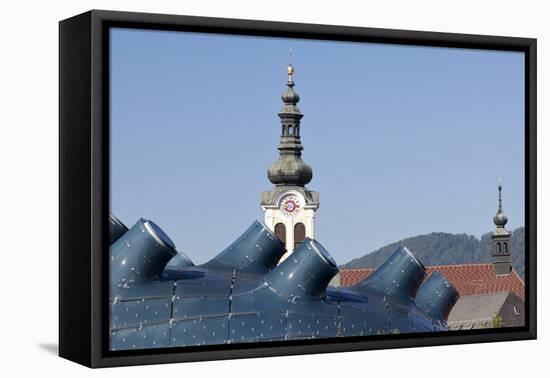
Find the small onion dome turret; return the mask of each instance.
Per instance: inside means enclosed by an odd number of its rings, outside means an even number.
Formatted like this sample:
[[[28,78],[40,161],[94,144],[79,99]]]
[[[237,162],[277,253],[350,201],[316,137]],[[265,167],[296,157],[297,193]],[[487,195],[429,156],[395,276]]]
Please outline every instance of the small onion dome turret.
[[[502,186],[500,183],[498,187],[499,195],[499,205],[497,213],[494,217],[493,220],[495,225],[499,228],[503,228],[507,224],[508,220],[507,216],[504,213],[502,209],[502,199],[501,194],[502,190]]]

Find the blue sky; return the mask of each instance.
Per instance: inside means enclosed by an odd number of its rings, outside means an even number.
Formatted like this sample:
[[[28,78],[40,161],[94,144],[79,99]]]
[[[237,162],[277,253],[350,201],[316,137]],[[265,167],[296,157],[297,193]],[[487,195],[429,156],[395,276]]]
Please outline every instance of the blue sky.
[[[492,218],[497,208],[497,179],[502,176],[504,204],[511,229],[524,224],[524,66],[523,53],[339,42],[120,29],[111,30],[111,211],[129,227],[141,216],[153,219],[196,264],[206,261],[228,245],[256,219],[263,220],[259,192],[273,188],[267,177],[267,166],[278,158],[280,96],[285,88],[288,49],[292,48],[297,92],[301,95],[303,159],[313,168],[314,176],[308,188],[320,192],[321,205],[317,215],[316,236],[340,264],[402,238],[436,231],[479,235],[492,229]]]

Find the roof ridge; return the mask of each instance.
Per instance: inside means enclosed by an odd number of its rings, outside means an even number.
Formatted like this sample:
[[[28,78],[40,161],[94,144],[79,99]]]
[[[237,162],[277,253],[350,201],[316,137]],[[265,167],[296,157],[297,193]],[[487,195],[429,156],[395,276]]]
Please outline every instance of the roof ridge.
[[[479,264],[473,263],[468,263],[464,264],[456,264],[436,265],[432,265],[426,266],[426,268],[430,268],[447,267],[457,267],[462,266],[466,267],[473,266],[490,266],[494,264],[490,263],[477,263]]]
[[[450,267],[459,267],[463,266],[466,267],[475,266],[484,267],[491,266],[494,264],[492,263],[466,263],[464,264],[454,264],[432,265],[425,265],[426,269],[430,269]],[[376,268],[341,268],[340,271],[359,271],[372,270],[376,270]],[[524,282],[514,269],[512,267],[512,271],[524,284]]]
[[[466,266],[464,267],[473,266],[491,266],[494,264],[490,263],[478,263],[480,264],[472,263],[467,263],[465,264],[455,264],[433,265],[425,265],[426,269],[432,268],[449,267],[455,267]],[[376,270],[376,268],[341,268],[340,271],[359,271],[372,270]]]

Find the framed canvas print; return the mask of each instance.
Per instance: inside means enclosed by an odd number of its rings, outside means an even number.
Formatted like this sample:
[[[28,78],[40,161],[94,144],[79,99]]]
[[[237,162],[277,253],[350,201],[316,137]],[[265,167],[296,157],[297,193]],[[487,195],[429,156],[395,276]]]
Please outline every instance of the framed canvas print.
[[[60,22],[60,356],[91,367],[145,364],[527,339],[536,338],[536,39],[100,11],[92,11]]]

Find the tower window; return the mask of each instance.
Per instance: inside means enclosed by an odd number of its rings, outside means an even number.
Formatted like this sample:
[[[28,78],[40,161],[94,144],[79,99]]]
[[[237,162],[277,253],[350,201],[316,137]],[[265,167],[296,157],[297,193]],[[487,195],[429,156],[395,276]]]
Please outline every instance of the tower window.
[[[284,224],[282,223],[278,223],[275,225],[274,232],[276,237],[284,244],[286,243],[286,228]]]
[[[504,245],[504,252],[507,253],[508,251],[508,243],[505,242]]]
[[[497,243],[498,253],[502,253],[502,247],[501,243]]]
[[[294,249],[295,249],[304,241],[305,237],[305,225],[302,223],[297,223],[294,227]]]
[[[289,125],[288,128],[288,133],[289,135],[293,135],[293,127]]]

